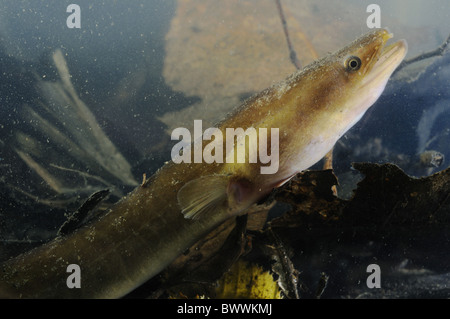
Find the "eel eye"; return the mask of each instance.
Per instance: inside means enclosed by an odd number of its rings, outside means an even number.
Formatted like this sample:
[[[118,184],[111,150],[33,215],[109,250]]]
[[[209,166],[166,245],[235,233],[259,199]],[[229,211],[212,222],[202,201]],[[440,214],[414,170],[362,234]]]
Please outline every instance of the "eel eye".
[[[347,71],[353,72],[359,70],[361,66],[361,61],[359,57],[355,56],[351,56],[346,60],[345,65]]]

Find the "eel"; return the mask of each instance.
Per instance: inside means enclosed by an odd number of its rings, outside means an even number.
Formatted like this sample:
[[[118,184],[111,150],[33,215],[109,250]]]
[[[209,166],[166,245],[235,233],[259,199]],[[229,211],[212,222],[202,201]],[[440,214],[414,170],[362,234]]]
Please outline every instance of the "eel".
[[[167,163],[151,177],[111,207],[105,215],[65,236],[60,236],[42,245],[0,264],[0,296],[10,298],[121,298],[159,273],[193,244],[228,219],[238,216],[296,174],[318,162],[353,125],[358,122],[367,110],[381,95],[390,76],[406,55],[407,45],[403,39],[388,46],[387,42],[392,36],[387,29],[376,29],[365,34],[343,48],[316,61],[246,101],[215,127],[216,131],[207,138],[193,143],[206,149],[215,135],[215,143],[223,142],[228,128],[254,128],[260,138],[264,128],[278,131],[278,136],[269,135],[265,151],[272,154],[274,171],[263,173],[268,163],[259,159],[251,161],[258,148],[247,143],[244,160],[229,161],[239,145],[247,140],[233,141],[232,147],[222,154],[224,161],[180,161],[178,157]],[[73,263],[79,266],[80,288],[70,288],[67,283]],[[190,154],[179,152],[174,156],[195,156],[195,151]]]

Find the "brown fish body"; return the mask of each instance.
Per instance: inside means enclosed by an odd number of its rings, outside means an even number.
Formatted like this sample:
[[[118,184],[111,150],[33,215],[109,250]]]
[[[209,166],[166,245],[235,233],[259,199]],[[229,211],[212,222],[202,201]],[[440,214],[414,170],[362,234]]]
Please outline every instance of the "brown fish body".
[[[222,222],[225,218],[194,220],[185,219],[181,213],[176,198],[179,188],[187,181],[196,177],[199,171],[190,173],[185,164],[171,164],[166,165],[143,186],[139,187],[115,205],[110,212],[93,223],[81,228],[66,236],[59,238],[12,259],[0,266],[0,292],[4,287],[5,282],[15,287],[2,290],[7,296],[25,298],[100,298],[119,297],[132,290],[160,271],[199,238],[191,233],[199,234],[200,238]],[[68,276],[67,267],[70,263],[80,265],[81,275],[81,288],[68,288],[66,282]],[[169,197],[173,199],[169,201],[163,200]]]
[[[260,169],[268,163],[246,163],[227,162],[225,152],[223,163],[167,163],[152,177],[112,207],[106,215],[66,236],[57,238],[46,244],[14,258],[0,265],[0,296],[18,298],[113,298],[123,296],[157,274],[193,244],[227,219],[242,213],[251,205],[298,172],[306,169],[321,159],[347,130],[356,123],[382,92],[389,77],[406,54],[406,43],[401,41],[385,48],[385,42],[391,37],[386,30],[378,30],[365,35],[343,49],[320,60],[291,76],[287,80],[264,91],[248,100],[217,126],[224,137],[228,128],[278,129],[278,156],[274,159],[277,170],[270,174],[262,174]],[[68,275],[67,266],[71,264],[79,265],[81,272],[81,288],[67,288]],[[275,152],[271,134],[268,138],[268,152]],[[202,141],[203,149],[210,141]],[[246,160],[251,151],[247,146]]]

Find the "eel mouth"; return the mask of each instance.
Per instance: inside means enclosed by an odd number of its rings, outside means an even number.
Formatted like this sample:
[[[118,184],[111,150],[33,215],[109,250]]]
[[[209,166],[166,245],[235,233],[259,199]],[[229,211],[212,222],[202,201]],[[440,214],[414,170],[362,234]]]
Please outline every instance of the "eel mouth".
[[[398,66],[402,61],[406,55],[408,48],[406,40],[400,40],[384,47],[378,61],[376,62],[374,67],[377,69],[380,68],[384,72],[388,72],[392,73]]]
[[[406,40],[400,40],[392,44],[384,46],[378,59],[374,64],[369,73],[364,80],[365,84],[374,83],[380,83],[386,81],[400,64],[403,60],[406,55],[408,48]],[[386,33],[383,37],[384,44],[388,39],[392,38],[392,34]]]

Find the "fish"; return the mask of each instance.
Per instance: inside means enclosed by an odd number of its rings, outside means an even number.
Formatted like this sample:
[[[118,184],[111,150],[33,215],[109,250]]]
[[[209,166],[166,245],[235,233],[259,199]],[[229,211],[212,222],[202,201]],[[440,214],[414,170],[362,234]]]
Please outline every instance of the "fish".
[[[341,49],[321,58],[245,101],[216,126],[226,137],[226,128],[263,128],[278,129],[278,139],[268,141],[267,151],[274,153],[277,147],[277,170],[265,175],[260,169],[268,163],[248,161],[253,151],[247,143],[245,161],[187,162],[169,161],[153,175],[111,207],[106,214],[66,235],[57,237],[49,242],[4,262],[0,266],[0,296],[8,298],[121,298],[158,274],[193,244],[229,219],[244,214],[248,208],[265,198],[273,189],[281,186],[298,173],[307,169],[322,159],[351,127],[356,124],[382,93],[390,77],[407,53],[407,42],[401,40],[388,45],[387,41],[394,36],[386,29],[376,29],[367,33]],[[69,265],[79,266],[79,287],[68,286]],[[200,145],[205,147],[211,142],[205,139]]]

